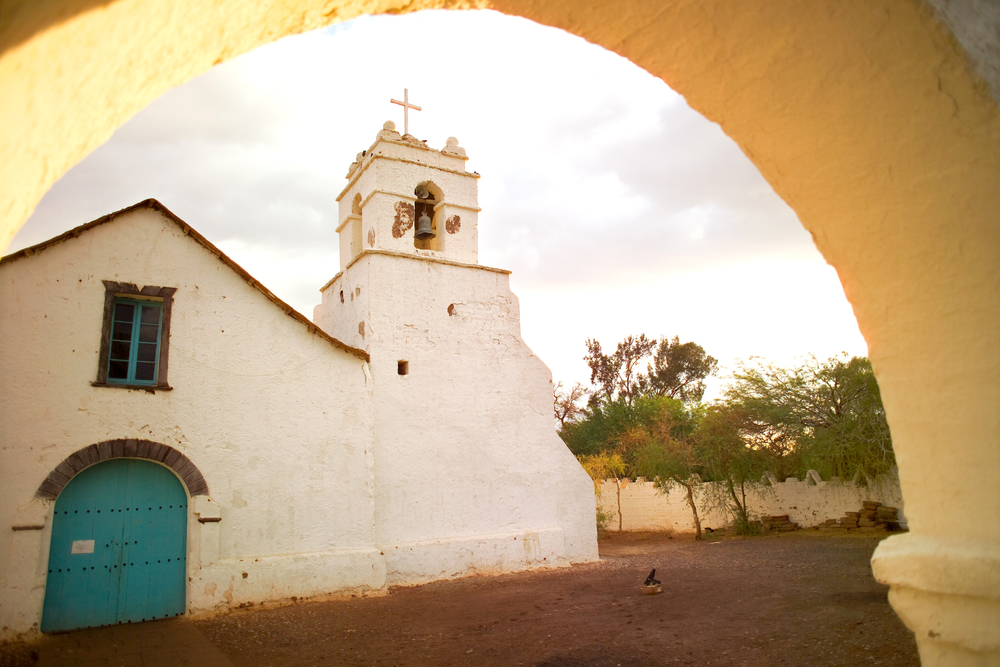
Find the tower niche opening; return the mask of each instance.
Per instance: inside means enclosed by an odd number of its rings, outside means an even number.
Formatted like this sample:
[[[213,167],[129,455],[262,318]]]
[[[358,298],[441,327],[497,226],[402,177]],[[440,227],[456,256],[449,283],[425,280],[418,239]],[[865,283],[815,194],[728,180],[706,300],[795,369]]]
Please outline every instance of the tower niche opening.
[[[414,247],[420,250],[444,251],[444,244],[443,223],[439,219],[438,211],[444,200],[443,191],[431,181],[426,181],[417,185],[414,189]],[[420,219],[426,215],[430,220],[430,227],[431,235],[421,239],[418,235],[421,231]]]

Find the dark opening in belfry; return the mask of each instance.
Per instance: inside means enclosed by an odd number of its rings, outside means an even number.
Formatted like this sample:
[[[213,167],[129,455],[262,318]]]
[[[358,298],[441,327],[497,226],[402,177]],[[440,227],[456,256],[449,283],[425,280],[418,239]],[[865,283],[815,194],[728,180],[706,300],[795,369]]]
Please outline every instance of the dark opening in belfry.
[[[414,206],[414,246],[419,249],[434,250],[442,250],[442,240],[437,230],[436,209],[441,201],[441,193],[431,182],[417,184],[414,190],[415,201]]]

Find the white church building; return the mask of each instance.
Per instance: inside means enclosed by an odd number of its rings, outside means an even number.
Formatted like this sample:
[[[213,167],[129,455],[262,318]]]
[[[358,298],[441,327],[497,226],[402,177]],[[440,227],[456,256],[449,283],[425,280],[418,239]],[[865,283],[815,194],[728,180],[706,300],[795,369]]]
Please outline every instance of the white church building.
[[[466,153],[453,138],[438,151],[387,124],[351,167],[339,203],[340,271],[325,285],[312,322],[296,312],[160,203],[150,199],[0,259],[0,378],[7,389],[0,396],[0,517],[10,528],[0,544],[0,640],[52,631],[134,622],[258,603],[334,595],[383,593],[389,587],[478,573],[500,573],[597,559],[593,484],[553,430],[551,373],[520,338],[519,303],[509,288],[509,272],[477,264],[477,174],[465,171]]]

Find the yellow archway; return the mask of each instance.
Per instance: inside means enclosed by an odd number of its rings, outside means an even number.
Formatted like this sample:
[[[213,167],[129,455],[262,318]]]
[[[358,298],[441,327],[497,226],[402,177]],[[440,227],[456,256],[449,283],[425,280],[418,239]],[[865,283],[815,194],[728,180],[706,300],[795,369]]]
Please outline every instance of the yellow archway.
[[[870,349],[892,429],[912,533],[884,542],[873,559],[878,578],[892,584],[892,603],[917,635],[924,664],[1000,663],[1000,195],[1000,110],[973,74],[949,31],[931,15],[922,0],[817,0],[809,2],[762,0],[599,0],[582,4],[572,0],[484,0],[478,3],[443,0],[300,0],[266,3],[255,0],[15,0],[0,5],[0,245],[4,247],[50,185],[153,98],[224,60],[281,37],[360,15],[448,6],[488,7],[566,29],[627,57],[684,94],[691,106],[722,126],[797,213],[827,260],[836,268]]]

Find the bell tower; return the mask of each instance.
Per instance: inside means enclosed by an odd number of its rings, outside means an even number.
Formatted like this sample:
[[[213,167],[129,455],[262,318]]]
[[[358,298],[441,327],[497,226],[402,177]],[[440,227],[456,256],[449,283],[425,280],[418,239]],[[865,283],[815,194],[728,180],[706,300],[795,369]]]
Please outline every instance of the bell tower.
[[[477,203],[478,174],[465,171],[466,153],[454,137],[448,139],[443,149],[437,151],[409,134],[399,135],[392,121],[387,121],[370,148],[358,154],[347,173],[348,184],[338,197],[339,206],[340,270],[345,270],[364,252],[379,251],[448,259],[465,263],[476,263],[478,259],[477,218],[479,210]]]
[[[419,581],[425,571],[507,570],[597,558],[592,482],[553,430],[551,373],[520,337],[519,302],[510,289],[508,271],[478,264],[478,174],[465,171],[466,153],[452,137],[440,151],[386,123],[370,148],[359,154],[347,173],[348,184],[339,195],[340,270],[322,290],[322,303],[315,308],[314,323],[334,337],[369,354],[364,385],[371,398],[374,441],[372,448],[376,543],[385,559],[387,584]],[[334,400],[328,409],[341,409]]]

